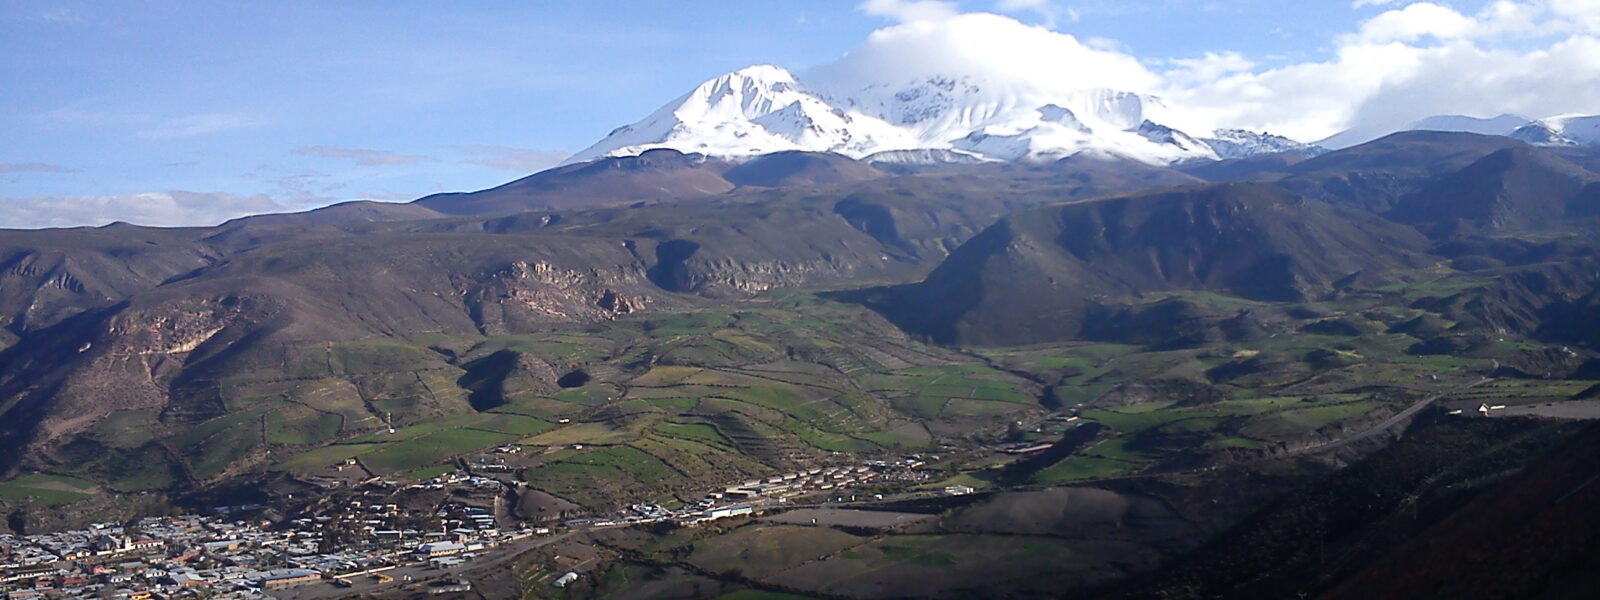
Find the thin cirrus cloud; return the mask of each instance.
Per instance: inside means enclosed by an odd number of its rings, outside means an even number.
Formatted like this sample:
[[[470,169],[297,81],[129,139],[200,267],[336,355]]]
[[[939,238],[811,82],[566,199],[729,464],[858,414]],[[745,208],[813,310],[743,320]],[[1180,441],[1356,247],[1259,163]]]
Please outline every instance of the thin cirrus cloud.
[[[5,227],[20,228],[64,227],[108,224],[117,220],[148,226],[181,226],[203,224],[210,225],[246,215],[283,211],[289,207],[264,194],[248,195],[178,191],[82,196],[63,195],[22,198],[0,197],[0,220]]]
[[[479,144],[464,147],[463,151],[472,156],[462,162],[469,164],[501,170],[523,173],[532,173],[555,166],[568,157],[569,153],[504,146]]]
[[[382,150],[330,146],[322,145],[300,147],[293,152],[297,155],[349,160],[360,166],[388,166],[438,162],[437,158],[417,155],[400,154]]]
[[[259,116],[243,113],[207,113],[167,119],[160,122],[153,127],[139,132],[140,137],[153,140],[159,140],[190,137],[265,126],[269,124],[268,120]]]
[[[41,163],[0,163],[0,174],[39,173],[74,173],[79,170],[58,165]]]
[[[209,112],[170,117],[165,117],[146,113],[115,110],[103,110],[78,106],[64,106],[40,113],[37,118],[50,122],[74,126],[127,128],[140,139],[155,141],[194,137],[239,130],[264,127],[273,124],[264,116],[243,112]]]
[[[884,17],[905,23],[948,19],[961,13],[954,2],[939,0],[865,0],[858,5],[858,9],[867,14]]]

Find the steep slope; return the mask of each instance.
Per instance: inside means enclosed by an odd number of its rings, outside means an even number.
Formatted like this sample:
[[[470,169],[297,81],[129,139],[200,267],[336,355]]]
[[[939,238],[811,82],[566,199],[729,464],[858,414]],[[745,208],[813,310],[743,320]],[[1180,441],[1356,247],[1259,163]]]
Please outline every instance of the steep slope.
[[[737,186],[782,187],[808,186],[866,181],[888,177],[888,173],[883,172],[864,162],[859,162],[838,154],[792,151],[772,153],[754,158],[724,172],[724,178]]]
[[[1181,171],[1205,180],[1215,182],[1256,181],[1269,181],[1283,178],[1289,175],[1291,167],[1305,161],[1307,157],[1292,153],[1276,153],[1212,162],[1198,162],[1178,167]]]
[[[1532,122],[1518,128],[1509,134],[1509,137],[1534,145],[1550,147],[1563,147],[1578,146],[1577,142],[1565,137],[1559,130],[1541,122]]]
[[[1215,151],[1220,160],[1244,159],[1257,156],[1272,155],[1292,155],[1303,159],[1310,158],[1326,153],[1327,149],[1318,146],[1303,143],[1281,136],[1236,129],[1216,130],[1212,135],[1201,140]]]
[[[1594,173],[1600,173],[1600,146],[1595,147],[1543,147],[1546,151],[1561,157],[1570,162],[1577,164]]]
[[[1362,567],[1323,597],[1333,600],[1353,600],[1391,595],[1399,597],[1500,598],[1577,598],[1589,595],[1600,583],[1600,488],[1596,488],[1593,458],[1600,450],[1600,427],[1590,426],[1551,452],[1532,461],[1508,481],[1501,482],[1416,533],[1406,541]]]
[[[1511,133],[1510,136],[1538,145],[1600,147],[1600,115],[1587,115],[1571,114],[1552,117],[1531,122]]]
[[[1594,583],[1595,509],[1600,492],[1594,485],[1593,455],[1600,447],[1600,428],[1540,419],[1448,419],[1440,411],[1420,416],[1398,441],[1344,468],[1309,479],[1179,561],[1100,596],[1119,599],[1286,598],[1583,598]],[[1266,478],[1256,473],[1247,486]]]
[[[1223,184],[1058,205],[1014,214],[963,245],[922,283],[893,290],[876,307],[905,328],[940,341],[979,344],[1018,344],[1071,339],[1082,334],[1092,308],[1132,296],[1160,291],[1203,290],[1262,300],[1295,300],[1325,293],[1346,277],[1420,265],[1426,241],[1412,231],[1370,215],[1306,201],[1274,187],[1256,184]]]
[[[557,210],[608,206],[724,193],[735,187],[721,175],[734,165],[699,155],[663,149],[632,156],[609,158],[551,169],[491,189],[469,193],[438,194],[415,201],[418,206],[448,215],[498,215],[541,210]]]
[[[1458,171],[1483,157],[1503,149],[1527,146],[1521,142],[1504,137],[1454,132],[1410,131],[1393,134],[1371,142],[1322,155],[1294,165],[1288,169],[1289,177],[1282,179],[1280,185],[1308,198],[1380,212],[1388,211],[1401,198],[1438,176]]]
[[[1496,278],[1493,285],[1464,291],[1438,302],[1451,318],[1490,331],[1527,336],[1551,342],[1600,349],[1600,259],[1591,254],[1587,257],[1571,258],[1493,272]]]
[[[168,279],[199,269],[215,261],[221,252],[199,240],[199,230],[152,229],[120,224],[96,228],[28,231],[0,230],[0,328],[19,334],[48,327],[74,315],[120,302],[130,295],[156,287]]]
[[[1583,229],[1600,215],[1600,176],[1542,150],[1530,146],[1497,151],[1454,173],[1441,177],[1401,199],[1389,216],[1398,221],[1419,226],[1436,239],[1469,232],[1504,233]]]
[[[0,396],[6,397],[3,434],[8,465],[23,456],[48,463],[79,451],[69,447],[103,419],[120,413],[160,415],[149,433],[179,432],[207,420],[249,408],[229,401],[223,380],[290,380],[324,369],[325,352],[316,350],[334,344],[421,334],[472,335],[535,331],[551,326],[604,320],[633,311],[685,306],[685,302],[653,286],[633,252],[614,240],[503,235],[377,235],[274,245],[229,258],[190,277],[148,291],[105,310],[85,314],[25,338],[0,356]],[[364,365],[346,367],[359,372],[387,362],[400,372],[443,367],[446,358],[374,352]]]

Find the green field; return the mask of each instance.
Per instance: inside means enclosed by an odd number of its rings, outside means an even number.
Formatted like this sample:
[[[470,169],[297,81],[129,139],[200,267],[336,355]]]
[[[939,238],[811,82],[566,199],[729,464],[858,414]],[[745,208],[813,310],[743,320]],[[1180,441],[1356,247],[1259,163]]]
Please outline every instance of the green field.
[[[99,493],[97,486],[93,482],[72,477],[40,474],[30,474],[0,483],[0,503],[13,504],[25,504],[37,507],[50,507],[91,498]]]
[[[477,450],[495,446],[516,440],[519,436],[478,429],[463,428],[434,432],[408,440],[391,443],[362,457],[362,463],[377,473],[394,473],[429,466],[451,458]]]

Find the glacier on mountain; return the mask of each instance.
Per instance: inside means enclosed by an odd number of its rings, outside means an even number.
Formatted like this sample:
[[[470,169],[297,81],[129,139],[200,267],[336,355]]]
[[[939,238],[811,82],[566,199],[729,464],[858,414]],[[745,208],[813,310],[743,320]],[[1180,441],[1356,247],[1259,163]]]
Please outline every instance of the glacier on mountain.
[[[1193,115],[1142,90],[1158,85],[1136,61],[1085,46],[1074,38],[1028,26],[994,15],[968,14],[936,23],[909,23],[875,32],[867,42],[841,59],[797,75],[774,65],[751,66],[707,81],[637,123],[622,128],[568,159],[568,163],[635,154],[653,148],[667,148],[733,159],[788,150],[836,152],[854,158],[907,150],[942,150],[982,160],[1050,160],[1090,152],[1158,164],[1229,157],[1261,151],[1299,151],[1309,148],[1284,138],[1245,132],[1217,132]],[[988,44],[953,44],[962,39],[1006,40]]]
[[[1197,137],[1176,124],[1192,121],[1155,96],[1101,88],[1052,92],[971,77],[935,77],[893,85],[877,84],[849,92],[816,92],[788,71],[772,65],[753,66],[709,80],[635,124],[623,127],[568,159],[569,164],[605,157],[634,155],[657,147],[735,159],[775,152],[795,150],[833,152],[856,158],[908,150],[944,150],[983,160],[1051,160],[1091,151],[1159,165],[1198,159],[1234,158],[1266,152],[1305,151],[1310,147],[1285,138],[1237,130],[1209,131]]]

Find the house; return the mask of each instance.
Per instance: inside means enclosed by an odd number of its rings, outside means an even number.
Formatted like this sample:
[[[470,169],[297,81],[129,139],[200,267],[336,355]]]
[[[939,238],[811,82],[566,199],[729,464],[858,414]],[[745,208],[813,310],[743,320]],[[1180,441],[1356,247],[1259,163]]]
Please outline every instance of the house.
[[[187,573],[170,574],[169,578],[172,583],[181,587],[202,587],[210,585],[210,582],[196,574]]]
[[[437,542],[422,544],[417,549],[417,554],[427,558],[435,558],[445,556],[450,556],[461,553],[465,550],[465,546],[458,542]]]
[[[944,490],[947,495],[954,496],[959,496],[973,493],[975,489],[971,487],[963,485],[954,485],[950,486],[947,486]]]
[[[575,572],[569,572],[564,575],[553,582],[552,585],[558,588],[564,588],[577,580],[580,576]]]
[[[471,583],[463,579],[457,579],[435,582],[429,585],[428,592],[435,595],[442,594],[471,591],[472,587]]]
[[[322,578],[321,574],[315,571],[299,569],[275,572],[267,575],[262,578],[260,583],[263,589],[274,590],[283,589],[320,581]]]

